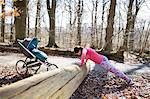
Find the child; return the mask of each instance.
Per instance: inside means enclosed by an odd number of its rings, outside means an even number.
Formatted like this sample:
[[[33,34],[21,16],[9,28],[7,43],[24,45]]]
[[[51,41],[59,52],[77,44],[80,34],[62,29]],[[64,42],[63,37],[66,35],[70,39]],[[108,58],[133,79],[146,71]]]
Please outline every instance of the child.
[[[117,69],[111,65],[109,61],[108,62],[108,58],[104,56],[99,54],[94,50],[90,48],[75,47],[74,50],[75,54],[81,56],[81,65],[82,67],[85,61],[86,63],[88,59],[89,59],[97,64],[98,64],[104,68],[108,71],[112,72],[113,73],[117,76],[125,80],[126,80],[129,85],[133,85],[134,84],[133,81],[122,72]],[[83,60],[86,59],[86,61]]]

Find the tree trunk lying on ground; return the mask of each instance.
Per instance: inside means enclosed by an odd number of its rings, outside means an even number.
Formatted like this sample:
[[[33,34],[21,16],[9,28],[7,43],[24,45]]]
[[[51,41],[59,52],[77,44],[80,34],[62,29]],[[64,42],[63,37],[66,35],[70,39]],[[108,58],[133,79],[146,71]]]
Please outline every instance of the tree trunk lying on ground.
[[[72,65],[74,66],[70,66],[63,68],[61,68],[43,73],[39,74],[33,76],[22,80],[4,87],[0,88],[0,99],[68,99],[78,87],[81,83],[89,71],[89,66],[85,66],[81,68],[80,68],[76,65]]]

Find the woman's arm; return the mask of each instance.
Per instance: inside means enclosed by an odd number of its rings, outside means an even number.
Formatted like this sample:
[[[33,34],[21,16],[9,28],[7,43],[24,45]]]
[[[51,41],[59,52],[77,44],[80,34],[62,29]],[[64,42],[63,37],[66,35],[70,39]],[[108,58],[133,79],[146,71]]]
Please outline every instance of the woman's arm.
[[[84,59],[86,58],[87,49],[84,48],[82,51],[81,60],[81,65],[82,67],[84,63]]]

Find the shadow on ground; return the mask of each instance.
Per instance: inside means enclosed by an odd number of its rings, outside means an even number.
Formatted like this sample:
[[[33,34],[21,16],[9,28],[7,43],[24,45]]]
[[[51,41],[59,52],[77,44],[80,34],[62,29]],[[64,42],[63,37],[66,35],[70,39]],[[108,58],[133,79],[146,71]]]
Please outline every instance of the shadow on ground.
[[[142,70],[142,69],[147,67],[150,73],[150,63],[144,63],[146,64],[139,65],[135,68],[131,69],[126,72],[125,73],[129,75],[136,72],[136,71],[141,70]]]

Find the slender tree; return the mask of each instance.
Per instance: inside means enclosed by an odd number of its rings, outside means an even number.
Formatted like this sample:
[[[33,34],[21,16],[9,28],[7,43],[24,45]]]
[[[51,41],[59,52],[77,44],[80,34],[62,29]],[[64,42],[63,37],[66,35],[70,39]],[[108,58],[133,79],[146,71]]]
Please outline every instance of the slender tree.
[[[94,1],[95,0],[92,0],[92,4],[93,8],[92,6],[91,16],[92,20],[91,25],[92,29],[91,30],[91,45],[94,49],[96,47],[97,49],[98,45],[98,37],[97,24],[97,16],[98,4],[98,0]]]
[[[11,30],[10,38],[10,42],[13,42],[13,38],[14,30],[14,23],[13,18],[14,20],[13,12],[11,12],[11,26],[10,30]],[[14,9],[13,5],[12,8],[13,9]]]
[[[93,0],[92,1],[92,5],[91,18],[91,46],[94,47],[95,47],[95,43],[94,45],[95,41],[95,37],[94,26],[94,7],[95,5]]]
[[[122,21],[123,21],[121,13],[121,9],[120,11],[121,7],[120,8],[121,4],[119,2],[118,7],[118,14],[119,12],[118,17],[118,35],[117,40],[118,38],[117,43],[118,41],[117,48],[118,52],[120,48],[120,43],[122,39],[121,36],[123,34],[120,34],[121,30],[123,33],[123,26],[124,28]]]
[[[123,44],[124,50],[128,50],[128,36],[131,28],[132,20],[132,11],[133,1],[135,0],[129,0],[129,3],[127,15],[127,22],[124,36],[124,43]]]
[[[135,29],[134,28],[136,20],[136,18],[140,9],[141,5],[146,1],[144,0],[135,0],[135,12],[134,14],[132,10],[132,12],[131,25],[130,23],[131,27],[130,25],[131,29],[130,27],[129,38],[129,50],[133,50],[134,46],[134,38],[135,40],[134,35],[135,35],[134,31]]]
[[[113,29],[114,22],[115,12],[116,4],[116,0],[111,0],[111,2],[108,16],[107,23],[106,31],[106,35],[105,39],[106,43],[105,46],[106,44],[105,50],[107,51],[111,51],[112,49],[112,39],[114,28]]]
[[[69,7],[68,5],[69,9],[69,26],[70,24],[69,28],[71,31],[72,27],[72,8],[71,3],[72,5],[72,0],[69,0]]]
[[[29,5],[27,8],[27,37],[29,37],[30,27],[30,20],[29,9]],[[27,6],[29,4],[29,0],[27,0]]]
[[[41,5],[40,0],[38,0],[37,3],[37,8],[36,15],[35,28],[35,36],[36,38],[38,33],[39,35],[40,30],[40,17]]]
[[[70,40],[70,44],[69,44],[71,48],[72,46],[72,44],[74,39],[73,38],[74,34],[73,29],[74,31],[73,27],[75,24],[76,19],[77,15],[76,16],[76,11],[77,10],[73,11],[72,3],[73,5],[73,0],[69,0],[68,2],[69,14],[69,26]],[[75,6],[75,3],[74,4]],[[73,14],[73,13],[74,13],[75,14]],[[74,15],[74,18],[73,16]]]
[[[141,49],[143,45],[143,43],[142,42],[144,37],[143,37],[145,33],[144,33],[146,25],[146,20],[141,20],[139,23],[141,24],[138,24],[136,30],[137,28],[136,34],[137,32],[138,37],[135,38],[139,38],[138,42],[137,42],[139,49]],[[149,26],[149,25],[148,24],[148,26]],[[140,51],[139,52],[140,54]]]
[[[147,44],[149,45],[147,46],[150,47],[150,42],[149,44],[148,40],[150,36],[150,31],[149,33],[150,29],[150,23],[149,21],[146,32],[145,33],[144,40],[142,46],[140,50],[139,55],[142,55],[145,49]],[[148,48],[148,49],[149,49],[150,48]]]
[[[2,11],[1,24],[1,32],[2,42],[4,42],[4,38],[5,28],[5,0],[3,0],[2,7]]]
[[[95,9],[94,22],[94,30],[96,37],[95,38],[96,46],[98,49],[98,36],[97,23],[97,16],[98,4],[98,0],[96,0],[95,3]]]
[[[72,7],[71,9],[72,0],[69,0],[69,18],[70,16],[69,21],[69,23],[70,27],[69,25],[70,35],[70,48],[72,45],[72,41],[73,37],[72,30]]]
[[[78,4],[77,15],[77,26],[78,24],[77,29],[77,45],[81,45],[81,26],[82,22],[81,24],[81,19],[83,12],[83,0],[78,0]]]
[[[102,15],[101,22],[102,20],[101,25],[100,38],[100,44],[99,42],[100,48],[102,48],[103,37],[103,33],[104,27],[103,29],[104,19],[104,15],[105,11],[104,10],[107,3],[106,0],[102,0],[102,5],[103,3],[102,8]]]

